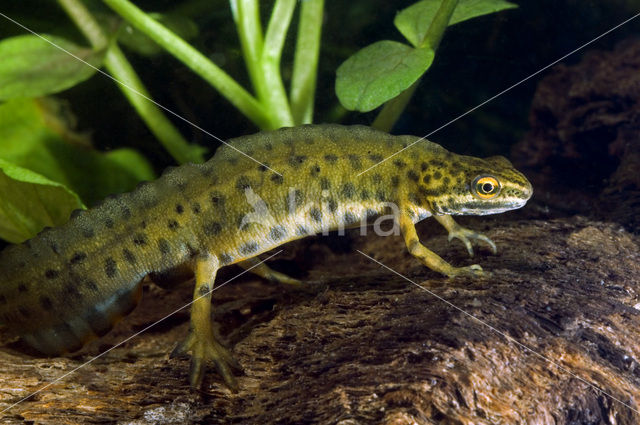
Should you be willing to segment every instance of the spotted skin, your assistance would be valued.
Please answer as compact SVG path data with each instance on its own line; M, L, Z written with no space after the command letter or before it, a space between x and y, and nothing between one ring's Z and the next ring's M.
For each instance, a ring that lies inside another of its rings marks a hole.
M453 154L428 140L395 154L418 139L414 136L393 136L362 126L321 125L291 128L234 139L229 144L265 162L261 166L225 145L206 164L189 164L168 170L155 182L143 183L130 193L109 197L99 206L75 213L66 225L46 230L23 244L11 246L0 253L0 321L21 335L25 341L46 354L57 354L77 349L92 338L102 335L134 307L141 293L140 282L148 274L159 276L181 267L196 275L190 333L173 353L192 353L191 384L199 386L207 360L212 360L230 388L236 386L232 371L237 365L228 351L216 339L210 321L211 309L210 296L218 268L236 263L266 278L292 284L299 282L257 263L256 256L286 242L326 230L359 225L363 217L370 218L393 211L410 253L431 269L449 276L482 274L481 266L453 267L419 242L414 223L434 214L452 237L460 239L472 254L470 239L486 242L495 252L495 245L487 237L457 225L450 215L498 213L523 206L532 194L531 184L502 157L481 159ZM499 193L488 198L478 192L497 188ZM357 177L357 174L375 164L379 165Z

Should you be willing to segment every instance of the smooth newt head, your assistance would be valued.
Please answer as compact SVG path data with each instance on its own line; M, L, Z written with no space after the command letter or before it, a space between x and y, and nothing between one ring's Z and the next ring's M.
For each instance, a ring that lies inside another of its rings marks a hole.
M531 184L522 173L516 170L508 160L500 155L483 159L458 155L447 152L440 160L432 161L425 167L419 180L420 190L426 197L430 208L434 214L440 215L444 214L455 215L482 215L495 214L522 207L532 195L533 191Z

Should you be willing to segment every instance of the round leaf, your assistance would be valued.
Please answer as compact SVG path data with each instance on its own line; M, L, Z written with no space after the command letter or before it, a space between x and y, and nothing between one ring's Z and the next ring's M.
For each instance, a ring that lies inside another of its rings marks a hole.
M7 161L0 159L0 238L13 243L19 243L34 236L45 227L52 227L62 224L67 221L72 211L83 207L77 195L61 184L52 181L39 174L12 164Z
M78 46L62 38L48 35L44 37L52 43L34 35L24 35L8 38L0 41L0 93L0 100L5 100L21 97L38 97L59 92L87 79L95 73L95 69L76 59L79 58L98 68L102 62L106 50L96 51ZM56 45L68 51L60 50Z
M372 110L401 93L417 80L430 66L434 57L434 52L430 49L416 49L401 43L386 40L377 42L362 49L345 61L337 70L336 89L337 96L344 107L350 110L365 112Z
M395 27L415 46L420 46L426 34L441 3L441 0L422 0L406 8L397 14L394 20ZM449 25L453 25L460 22L476 17L496 12L507 9L515 8L518 6L505 0L460 0L451 17Z

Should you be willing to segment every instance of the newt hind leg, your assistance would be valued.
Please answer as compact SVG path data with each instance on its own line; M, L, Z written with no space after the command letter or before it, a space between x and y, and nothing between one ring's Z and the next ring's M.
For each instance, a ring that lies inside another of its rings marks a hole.
M240 267L257 275L267 280L274 282L282 283L290 285L298 286L303 283L299 280L291 277L285 274L272 269L262 262L257 257L253 257L237 263Z
M192 357L191 363L190 380L191 386L196 388L201 385L205 370L207 361L212 361L228 386L233 390L237 390L237 384L231 369L241 370L239 365L228 350L218 342L218 338L212 326L211 311L211 294L219 262L215 256L208 255L197 259L195 269L196 281L191 309L190 329L188 335L172 352L171 357L178 356L190 352Z

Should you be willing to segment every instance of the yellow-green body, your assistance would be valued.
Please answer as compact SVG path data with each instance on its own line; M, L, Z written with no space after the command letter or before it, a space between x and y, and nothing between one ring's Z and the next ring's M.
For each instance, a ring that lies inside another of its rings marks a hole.
M413 223L434 214L453 236L461 239L470 249L469 237L489 242L488 238L458 226L448 214L491 214L522 206L531 195L531 184L503 158L478 159L454 154L427 140L403 150L418 139L414 136L393 136L360 126L350 127L328 125L298 127L234 139L204 165L189 164L166 171L158 181L145 183L132 192L107 199L101 205L75 215L66 225L45 231L21 245L12 246L0 253L0 322L9 325L29 343L45 353L55 354L79 348L87 340L104 333L136 304L141 280L148 274L186 265L196 273L191 333L177 351L193 351L194 361L192 384L200 383L204 360L212 358L229 384L234 385L228 365L234 361L215 340L210 323L210 294L217 269L238 262L248 268L248 260L283 243L325 230L358 225L362 218L393 213L411 252L433 270L449 275L481 273L479 266L454 268L419 243ZM500 182L498 199L482 199L470 187L478 175L494 175ZM262 265L255 270L262 275L286 281Z

